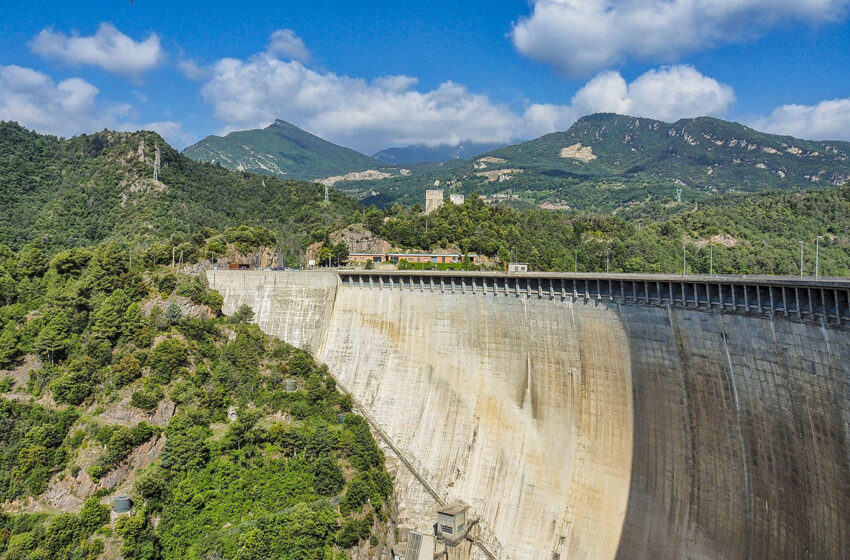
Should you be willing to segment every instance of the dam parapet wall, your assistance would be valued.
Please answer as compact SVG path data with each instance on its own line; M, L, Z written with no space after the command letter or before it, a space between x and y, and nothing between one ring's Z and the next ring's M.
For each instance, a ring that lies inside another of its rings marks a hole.
M276 273L215 271L209 275L211 287L223 293L227 313L244 303L253 306L262 330L298 345L309 344L415 469L447 501L465 501L479 519L490 549L500 558L540 560L563 559L798 558L842 558L850 545L850 341L846 282L674 277L391 273ZM437 503L400 467L395 485L404 524L428 531Z
M840 325L850 321L850 281L835 279L812 280L783 277L727 277L692 275L686 276L613 274L597 275L544 273L510 274L345 271L339 273L342 285L371 288L409 290L423 290L427 292L546 298L578 298L611 301L623 304L645 305L772 316L776 315L801 320Z

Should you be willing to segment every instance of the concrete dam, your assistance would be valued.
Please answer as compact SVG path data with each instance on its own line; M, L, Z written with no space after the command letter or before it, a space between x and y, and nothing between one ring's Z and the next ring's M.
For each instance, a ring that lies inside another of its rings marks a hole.
M740 278L544 274L207 271L210 286L224 296L226 314L248 303L263 331L313 351L353 396L384 438L405 464L396 463L395 482L401 525L430 532L438 502L463 501L479 521L479 540L490 557L519 560L588 559L844 559L850 546L850 284L846 281ZM483 557L474 546L470 557Z

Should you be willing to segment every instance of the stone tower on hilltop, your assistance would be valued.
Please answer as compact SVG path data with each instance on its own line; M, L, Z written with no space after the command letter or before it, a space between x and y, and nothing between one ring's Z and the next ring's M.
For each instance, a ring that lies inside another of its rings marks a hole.
M425 197L425 212L428 214L440 208L444 203L444 199L443 190L426 190Z

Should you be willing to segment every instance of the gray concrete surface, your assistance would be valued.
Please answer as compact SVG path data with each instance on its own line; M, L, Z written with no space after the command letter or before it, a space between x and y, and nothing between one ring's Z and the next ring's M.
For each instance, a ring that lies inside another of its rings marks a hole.
M850 335L843 324L671 305L642 305L582 297L491 297L481 293L372 288L341 282L335 273L213 272L207 273L212 287L224 295L226 313L245 303L254 307L261 328L296 345L308 345L374 418L420 475L446 499L466 501L481 520L481 539L499 558L550 560L555 552L562 558L635 559L845 558L850 544ZM401 467L396 477L400 524L425 530L433 523L434 499Z

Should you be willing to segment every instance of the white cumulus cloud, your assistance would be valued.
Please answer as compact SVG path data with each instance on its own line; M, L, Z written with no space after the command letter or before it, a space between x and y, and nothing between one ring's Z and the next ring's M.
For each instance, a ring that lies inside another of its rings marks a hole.
M400 75L365 80L312 69L298 61L281 59L267 51L245 59L223 58L209 67L210 76L202 88L202 94L213 107L216 118L223 124L223 132L264 127L279 117L329 140L369 153L394 145L420 144L433 145L466 142L510 142L568 128L577 118L592 112L616 112L668 120L691 116L724 114L735 99L732 88L702 74L690 66L672 66L650 71L628 84L616 71L599 74L577 92L570 104L529 104L521 113L455 82L446 82L429 91L418 91L416 78Z
M143 73L159 66L166 56L157 34L152 34L142 41L136 41L119 31L114 25L102 22L94 36L81 36L75 33L68 35L55 31L51 28L42 30L30 43L31 50L38 55L72 65L90 65L99 67L111 73L128 76L137 77Z
M280 117L330 140L371 153L389 145L457 143L463 141L507 141L513 138L520 120L508 107L492 102L487 96L471 92L463 85L447 81L431 91L415 91L416 79L405 76L389 76L370 81L313 70L296 61L286 61L263 52L244 61L230 58L220 60L212 66L212 76L202 89L203 96L212 104L217 119L223 123L226 131L264 126Z
M802 22L810 24L839 21L845 17L850 0L774 0L768 3L761 0L534 0L532 13L514 24L511 34L514 45L523 54L533 59L553 66L567 76L585 76L630 59L672 61L684 54L709 48L715 45L754 38L777 26Z
M735 101L735 95L732 87L704 75L690 65L676 65L648 71L629 83L618 73L611 71L599 74L579 90L572 99L573 108L581 114L597 112L614 112L672 122L680 118L725 114Z
M79 78L71 78L57 82L42 72L14 65L0 66L0 120L16 121L22 125L42 133L67 136L93 132L106 128L131 131L142 129L157 131L172 144L185 145L192 138L183 132L181 124L173 121L160 121L138 124L129 120L134 108L128 104L106 104L97 102L98 88L87 81Z
M281 29L274 32L270 37L267 49L267 53L273 56L282 56L300 62L307 62L310 57L309 52L301 38L293 31L289 29Z
M70 78L57 83L47 75L28 68L11 65L0 67L0 120L14 120L23 125L45 133L67 136L85 130L96 130L107 121L96 114L95 100L99 90L87 81L77 78Z
M574 94L569 105L545 104L532 104L526 110L522 118L523 136L532 137L558 130L564 130L580 117L591 113L608 112L655 119L670 122L683 118L709 115L722 117L735 101L734 89L702 74L689 65L677 65L648 71L629 83L616 71L602 72L588 82Z
M194 81L201 81L209 77L209 69L199 64L195 60L189 59L183 59L178 64L178 68L183 75L188 79Z
M789 135L802 138L821 140L850 140L850 98L823 100L815 105L786 104L774 109L769 116L752 120L750 124L753 128L771 133Z

